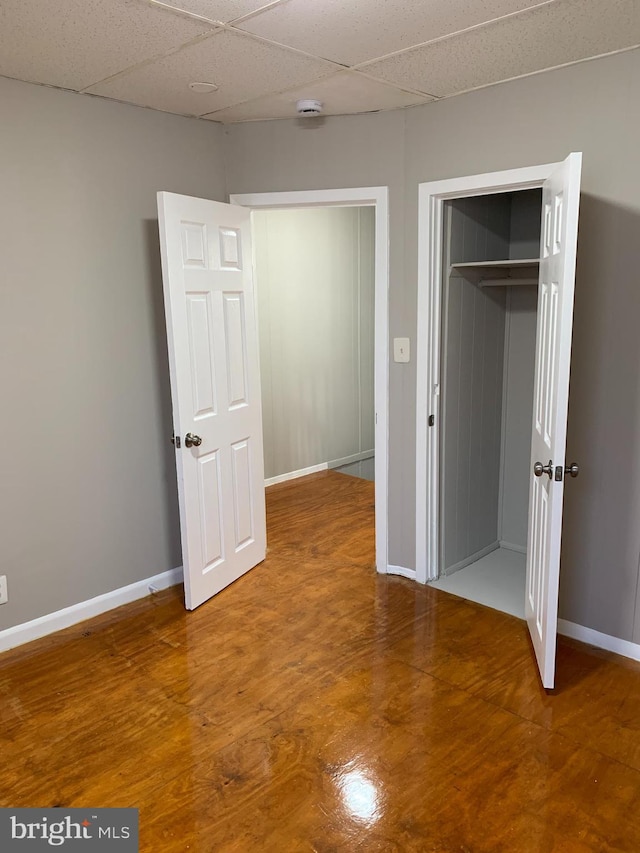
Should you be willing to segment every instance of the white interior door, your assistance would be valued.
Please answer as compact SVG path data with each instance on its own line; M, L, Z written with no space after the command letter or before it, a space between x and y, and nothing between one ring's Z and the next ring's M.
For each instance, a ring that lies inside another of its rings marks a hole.
M265 558L266 532L259 364L252 270L250 211L245 208L160 191L158 205L176 453L186 608L194 609Z
M533 422L525 611L544 688L554 687L557 627L558 594L563 501L567 415L581 165L582 154L572 153L543 184L542 222Z

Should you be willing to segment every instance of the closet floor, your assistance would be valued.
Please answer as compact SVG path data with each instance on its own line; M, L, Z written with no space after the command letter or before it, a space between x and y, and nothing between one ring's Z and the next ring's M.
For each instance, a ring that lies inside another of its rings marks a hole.
M499 548L472 564L448 576L429 584L433 587L512 615L524 619L525 580L526 570L526 555L510 550Z

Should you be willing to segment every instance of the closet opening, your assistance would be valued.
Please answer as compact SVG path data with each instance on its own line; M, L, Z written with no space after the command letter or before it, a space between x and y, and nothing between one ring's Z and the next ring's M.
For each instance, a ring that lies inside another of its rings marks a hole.
M441 291L440 365L439 495L438 578L431 583L437 588L524 618L536 337L542 202L542 190L536 188L450 199L444 202Z

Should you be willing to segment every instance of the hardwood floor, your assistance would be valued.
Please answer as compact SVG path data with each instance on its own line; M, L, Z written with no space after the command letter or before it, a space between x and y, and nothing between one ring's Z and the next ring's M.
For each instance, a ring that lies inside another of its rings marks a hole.
M289 851L437 851L441 853L527 853L640 850L640 665L561 638L558 653L558 689L550 696L540 688L524 622L399 578L377 576L373 569L373 484L330 471L268 490L269 550L267 561L192 614L185 611L177 588L0 656L0 806L132 806L140 808L141 850L147 853Z

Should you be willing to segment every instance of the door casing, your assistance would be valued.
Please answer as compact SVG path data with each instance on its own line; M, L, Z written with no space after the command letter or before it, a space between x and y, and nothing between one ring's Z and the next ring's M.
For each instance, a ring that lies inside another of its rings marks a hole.
M376 568L379 573L385 574L389 572L388 555L388 435L389 337L388 316L389 268L389 232L388 187L366 187L341 189L239 194L230 194L230 203L254 209L285 209L340 206L371 206L375 207L374 338L375 462L375 526Z
M540 188L560 164L552 163L543 165L463 177L419 184L419 236L416 357L417 382L416 393L417 418L416 423L416 580L423 584L438 578L440 549L440 392L440 360L442 333L442 308L441 291L445 201L464 197ZM434 426L428 426L429 415L434 415Z

